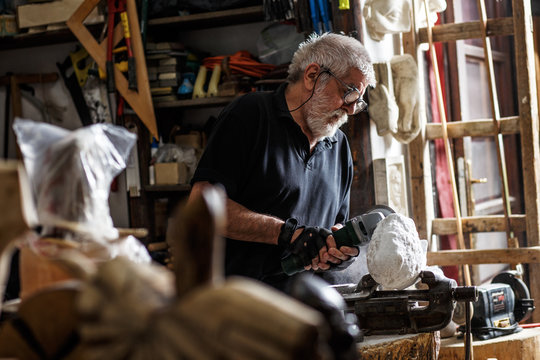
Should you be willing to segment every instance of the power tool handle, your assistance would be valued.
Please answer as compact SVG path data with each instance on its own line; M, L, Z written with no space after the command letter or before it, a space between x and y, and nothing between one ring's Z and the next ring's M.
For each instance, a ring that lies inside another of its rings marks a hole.
M344 246L352 247L360 245L360 242L354 232L350 226L345 226L340 229L333 232L333 236L335 240L336 244L336 248L338 249Z

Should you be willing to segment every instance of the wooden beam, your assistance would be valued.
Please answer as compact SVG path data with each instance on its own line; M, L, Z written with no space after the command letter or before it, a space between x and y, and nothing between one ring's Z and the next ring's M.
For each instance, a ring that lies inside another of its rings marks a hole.
M423 128L418 136L407 145L407 149L409 156L407 157L409 173L409 182L411 190L411 216L415 222L419 236L425 239L430 237L432 221L434 215L432 181L431 173L430 160L429 143L426 138L425 129ZM403 48L404 52L414 57L418 64L424 55L418 46L417 30L415 18L417 15L413 10L412 17L414 28L407 33L403 33L402 38ZM422 122L426 124L426 105L425 96L426 90L424 87L426 74L423 66L418 66L418 82L420 86L419 94L420 98L418 102L419 106L418 112Z
M194 26L198 27L202 23L214 24L214 26L228 22L242 23L247 19L258 19L263 20L264 11L262 5L257 5L243 8L217 11L192 14L179 16L165 17L151 19L147 22L151 26L162 26L162 25L178 27L187 26Z
M449 42L459 40L482 38L482 33L480 21L472 21L474 22L456 23L432 26L433 42ZM487 30L488 36L504 36L513 34L514 30L513 18L510 17L506 18L489 19L487 22ZM427 43L428 41L427 28L420 28L418 35L418 41L421 43Z
M521 133L521 148L523 179L523 192L525 203L525 212L527 216L527 246L531 247L540 245L540 161L540 138L534 53L534 48L531 7L531 1L525 0L512 0L512 7L513 15L516 20L514 24L514 45L517 92L517 101L520 119ZM532 298L540 298L540 264L529 265L529 284ZM540 322L540 311L533 315L533 322Z
M521 263L540 263L540 246L535 247L523 248L492 249L482 250L478 249L474 250L447 250L427 253L427 265L448 266L452 265L473 264L506 264L518 262Z
M477 119L479 120L452 122L447 123L448 136L452 138L461 138L467 136L476 137L493 136L495 129L492 119ZM501 134L519 134L520 130L519 117L515 116L515 117L500 118ZM442 138L442 128L441 124L435 123L426 124L426 139L431 140Z
M490 215L488 216L476 216L462 217L462 225L464 233L493 232L505 232L505 217L502 215ZM456 222L456 218L439 218L432 221L432 233L435 235L451 235L457 233ZM526 231L526 215L514 214L510 216L510 223L513 230L517 232L522 232Z
M17 7L17 22L20 29L59 23L64 23L82 3L82 0L57 0L51 2L41 3L37 3L21 5ZM102 21L102 16L99 15L97 9L95 9L88 20L92 22Z
M0 78L0 85L3 86L10 85L11 77L15 77L17 84L43 83L48 82L53 82L57 81L58 77L58 73L48 73L44 74L18 74L2 76Z

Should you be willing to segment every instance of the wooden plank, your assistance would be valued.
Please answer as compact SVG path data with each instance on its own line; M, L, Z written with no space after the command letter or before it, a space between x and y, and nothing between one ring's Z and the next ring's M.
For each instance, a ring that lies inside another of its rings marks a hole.
M458 192L457 188L453 153L447 130L446 112L438 66L438 60L432 37L432 27L429 20L427 21L428 31L429 49L432 69L435 80L438 110L439 116L443 131L443 139L445 154L452 193L452 202L454 210L455 221L457 233L457 244L459 249L466 249L465 241L462 228L461 211L459 204ZM462 267L464 282L466 286L471 286L471 281L470 270L468 266ZM427 0L424 0L424 5L426 18L429 19L429 14L427 6Z
M171 101L157 102L155 105L156 108L167 108L190 107L201 107L220 106L224 106L233 100L236 96L231 96L229 97L212 97L192 99L186 99Z
M491 119L477 119L479 120L452 122L447 123L448 135L451 138L459 138L469 136L473 137L492 136L496 130L494 129L496 128ZM519 116L500 118L501 134L518 134L520 131ZM433 140L438 138L442 138L442 128L441 124L434 123L426 124L426 138L429 140Z
M467 233L488 232L505 232L505 217L502 215L490 215L488 216L476 216L462 217L462 223L463 231ZM438 218L433 220L432 229L433 234L438 235L449 235L456 234L456 218ZM514 231L518 232L522 232L526 231L526 216L521 214L514 214L510 216L510 223Z
M350 214L359 214L367 212L375 203L375 198L372 157L371 149L370 128L370 124L367 113L363 112L355 116L355 121L349 121L343 129L349 140L354 165L353 170L353 178L350 191Z
M522 263L532 264L536 263L540 263L540 246L535 247L519 248L491 249L475 249L453 250L443 250L435 252L427 252L427 265L447 266L451 265L474 264L499 264Z
M84 0L57 0L49 2L37 4L33 4L21 5L17 7L17 20L19 28L23 29L25 28L65 22L74 12ZM87 22L93 22L102 21L103 17L99 16L96 8L87 19Z
M520 332L492 339L479 341L473 341L474 353L474 359L481 359L513 360L517 359L540 360L540 328L525 329ZM463 341L454 337L450 338L442 339L438 360L460 360L464 359L464 354Z
M0 79L0 85L3 86L10 84L11 78L12 76L16 76L16 80L17 84L41 83L50 82L55 82L58 78L59 75L56 73L47 73L43 74L21 74L1 76Z
M482 38L482 32L479 21L474 21L472 22L456 23L439 25L433 26L432 30L433 38L433 42L448 42L467 39ZM487 22L487 30L488 36L501 36L512 35L514 31L513 22L514 22L512 17L505 18L489 19ZM427 28L420 28L418 35L418 39L420 43L427 43L428 41Z
M170 26L190 26L199 25L203 26L209 24L214 23L214 26L219 26L227 24L237 24L243 22L251 22L258 19L258 20L262 21L264 16L263 7L262 5L257 5L249 7L211 12L206 12L195 14L180 16L166 17L151 19L148 22L149 26L161 26L165 25Z
M407 145L408 149L408 164L409 182L411 189L411 216L415 222L420 237L426 239L430 237L432 221L434 214L431 173L430 163L429 144L425 136L425 129L422 129L419 135ZM413 56L417 61L424 56L418 47L417 38L417 29L415 28L409 32L402 35L402 39L404 52ZM421 88L419 92L419 113L425 123L426 110L425 107L425 90L423 85L425 76L423 66L419 66L418 71L419 83ZM413 19L415 15L413 10Z
M527 243L528 247L540 245L540 164L538 160L540 156L540 144L538 111L533 34L531 8L531 2L526 0L513 0L514 30L515 56L517 93L521 131L521 146L523 177L523 191L525 203L525 212L527 216ZM529 279L532 298L540 298L540 264L531 264L529 268ZM540 322L540 312L535 312L533 316L533 322Z

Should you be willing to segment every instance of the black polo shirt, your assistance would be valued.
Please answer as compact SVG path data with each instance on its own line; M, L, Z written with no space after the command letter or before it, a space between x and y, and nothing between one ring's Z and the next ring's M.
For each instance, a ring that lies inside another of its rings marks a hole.
M284 220L290 217L298 218L299 224L329 228L336 223L342 223L348 218L350 187L353 175L351 154L345 134L339 130L333 137L322 139L310 155L308 140L288 111L284 92L287 85L283 84L274 92L258 92L246 94L229 104L221 113L196 170L192 182L207 181L224 185L229 198L255 212L275 216ZM277 246L227 239L226 252L226 275L242 275L272 283L271 276L282 273L280 265L280 253Z

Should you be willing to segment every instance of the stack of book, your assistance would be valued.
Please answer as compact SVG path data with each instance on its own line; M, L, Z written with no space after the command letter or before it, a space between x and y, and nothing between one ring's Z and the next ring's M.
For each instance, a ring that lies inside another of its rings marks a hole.
M181 75L186 62L187 54L182 43L174 42L148 42L146 46L146 58L149 81L153 100L157 102L164 101L169 101L176 100L178 87L180 86L182 79Z

